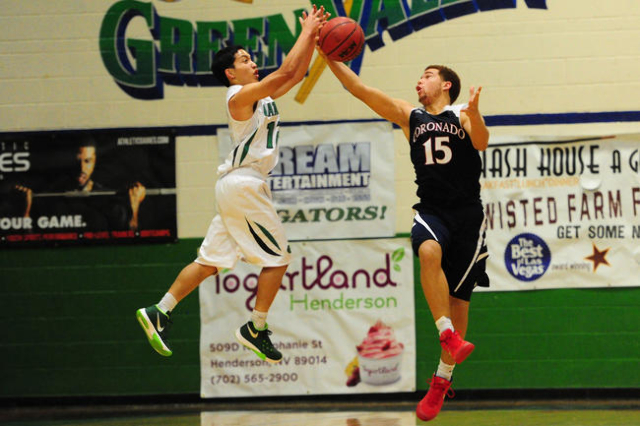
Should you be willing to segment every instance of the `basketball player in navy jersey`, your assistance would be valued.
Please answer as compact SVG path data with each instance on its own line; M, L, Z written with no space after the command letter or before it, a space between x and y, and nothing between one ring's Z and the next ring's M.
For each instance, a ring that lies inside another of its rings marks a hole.
M485 271L487 253L485 243L485 221L480 196L480 183L481 161L478 151L486 150L490 134L478 109L480 89L471 88L469 102L463 105L451 105L458 97L460 90L460 79L454 71L442 65L429 65L418 80L416 89L421 109L406 101L392 98L379 90L365 85L355 73L344 64L330 60L317 49L326 60L330 68L346 89L382 117L400 126L410 144L410 155L415 171L419 203L414 205L415 215L411 234L413 250L420 259L422 288L440 336L442 351L439 365L430 382L430 390L416 408L417 417L426 421L436 417L450 388L453 369L473 351L474 345L464 340L467 329L470 297L475 285L488 286L489 281Z
M226 160L218 169L218 179L215 190L215 200L218 214L213 219L195 260L183 269L158 304L137 310L137 318L153 348L163 356L172 356L172 351L168 345L167 336L171 313L179 302L198 286L204 279L226 268L232 269L238 260L261 266L254 309L248 322L235 331L236 338L263 360L273 363L282 361L282 355L272 343L266 320L268 311L280 287L283 276L292 258L281 221L273 205L266 178L278 161L279 112L273 100L284 95L304 77L313 53L318 33L330 15L314 5L308 16L305 11L300 19L301 31L296 42L278 69L263 79L259 79L258 68L247 51L241 46L227 46L216 53L212 66L214 76L228 87L225 103L233 147Z

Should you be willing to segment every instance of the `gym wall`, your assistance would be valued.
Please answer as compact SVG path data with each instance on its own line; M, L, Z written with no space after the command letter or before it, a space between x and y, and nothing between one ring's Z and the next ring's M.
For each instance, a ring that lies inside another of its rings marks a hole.
M310 1L256 0L250 3L227 0L57 2L39 1L5 3L0 19L0 132L7 134L97 129L170 128L176 131L176 168L179 240L176 244L0 250L0 398L71 396L190 394L199 393L199 306L197 292L180 303L171 337L175 354L170 359L160 357L150 349L135 320L135 310L159 299L182 267L191 261L214 213L212 198L218 154L215 128L225 124L224 87L170 84L169 71L157 71L185 58L155 63L156 80L150 90L124 90L114 74L115 65L104 57L111 14L122 8L156 11L159 16L177 20L174 24L237 21L280 14L289 28L295 28L294 10L310 7ZM427 64L444 63L459 71L463 86L459 101L466 101L469 86L483 85L480 107L494 136L573 136L640 133L640 82L636 76L640 65L640 3L629 1L561 0L499 1L503 8L465 13L471 3L482 6L492 2L478 1L442 2L459 6L447 20L413 31L385 33L365 48L358 74L366 83L399 98L415 101L415 84ZM457 369L456 389L638 388L640 384L639 355L640 291L638 287L477 293L473 299L469 332L479 350ZM329 71L324 71L302 104L295 99L299 86L277 102L284 123L345 122L377 118L370 109L348 95ZM406 142L400 131L395 129L396 234L409 234L416 192ZM417 387L422 390L436 365L439 348L434 345L435 328L421 291L416 285ZM130 21L126 37L150 41L150 26L139 15ZM400 1L382 1L390 19L406 24L412 18L398 15ZM410 6L438 9L438 2L412 0ZM155 40L156 46L170 52L171 42Z

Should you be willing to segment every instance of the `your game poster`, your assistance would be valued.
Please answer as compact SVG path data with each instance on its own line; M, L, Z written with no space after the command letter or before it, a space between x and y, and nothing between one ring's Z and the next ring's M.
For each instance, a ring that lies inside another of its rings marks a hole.
M487 239L490 256L487 263L491 284L490 290L526 290L533 289L638 286L636 277L640 276L640 134L566 138L495 138L483 155L482 195L487 219Z
M366 237L391 237L395 235L394 148L392 126L387 121L366 123L354 123L282 126L277 137L279 148L279 161L269 177L269 181L274 203L290 240L329 239L341 239ZM231 150L231 141L228 129L219 129L218 134L220 161L224 160Z
M30 246L173 241L176 237L175 138L170 133L156 131L91 131L3 136L0 145L0 247L32 247Z
M294 261L289 267L267 318L274 345L283 353L283 360L277 364L266 363L237 342L234 335L235 329L248 321L255 301L258 268L242 263L234 269L209 278L199 286L201 326L200 350L201 362L201 395L206 398L238 396L255 396L402 392L415 390L415 333L414 316L413 257L408 237L388 239L306 242L292 243Z

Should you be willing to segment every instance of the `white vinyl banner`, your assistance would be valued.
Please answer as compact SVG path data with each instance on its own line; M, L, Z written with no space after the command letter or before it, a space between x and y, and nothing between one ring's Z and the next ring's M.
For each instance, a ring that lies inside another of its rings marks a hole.
M200 415L200 426L234 426L250 424L255 425L283 425L338 426L403 426L416 424L416 416L412 410L399 411L393 409L364 411L360 410L346 411L342 409L335 413L324 411L309 411L301 412L293 410L284 411L268 410L222 411L202 411Z
M402 392L415 390L415 349L413 257L409 238L303 242L291 244L295 259L288 269L267 319L273 344L284 354L279 364L265 362L237 342L234 336L235 329L247 322L255 302L258 268L241 262L233 271L226 271L203 282L199 288L201 320L200 355L201 359L201 396L205 398L240 396L256 396Z
M368 237L395 237L394 148L392 125L387 122L368 122L364 123L353 123L282 126L278 135L279 161L269 180L275 206L283 222L289 240L330 239L342 239ZM224 160L232 148L228 129L219 129L218 136L220 163Z
M639 161L640 134L630 134L604 137L556 138L506 139L492 140L488 149L483 153L484 177L482 181L482 196L488 228L487 236L490 256L487 265L491 283L489 290L516 290L585 287L640 286L640 182Z

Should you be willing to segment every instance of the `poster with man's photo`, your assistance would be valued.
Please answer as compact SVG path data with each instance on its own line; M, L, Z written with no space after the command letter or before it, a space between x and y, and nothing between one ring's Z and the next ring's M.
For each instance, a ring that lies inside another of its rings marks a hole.
M124 131L82 131L28 134L0 135L0 247L55 246L59 245L170 242L177 240L175 165L175 137L168 132L128 130Z

